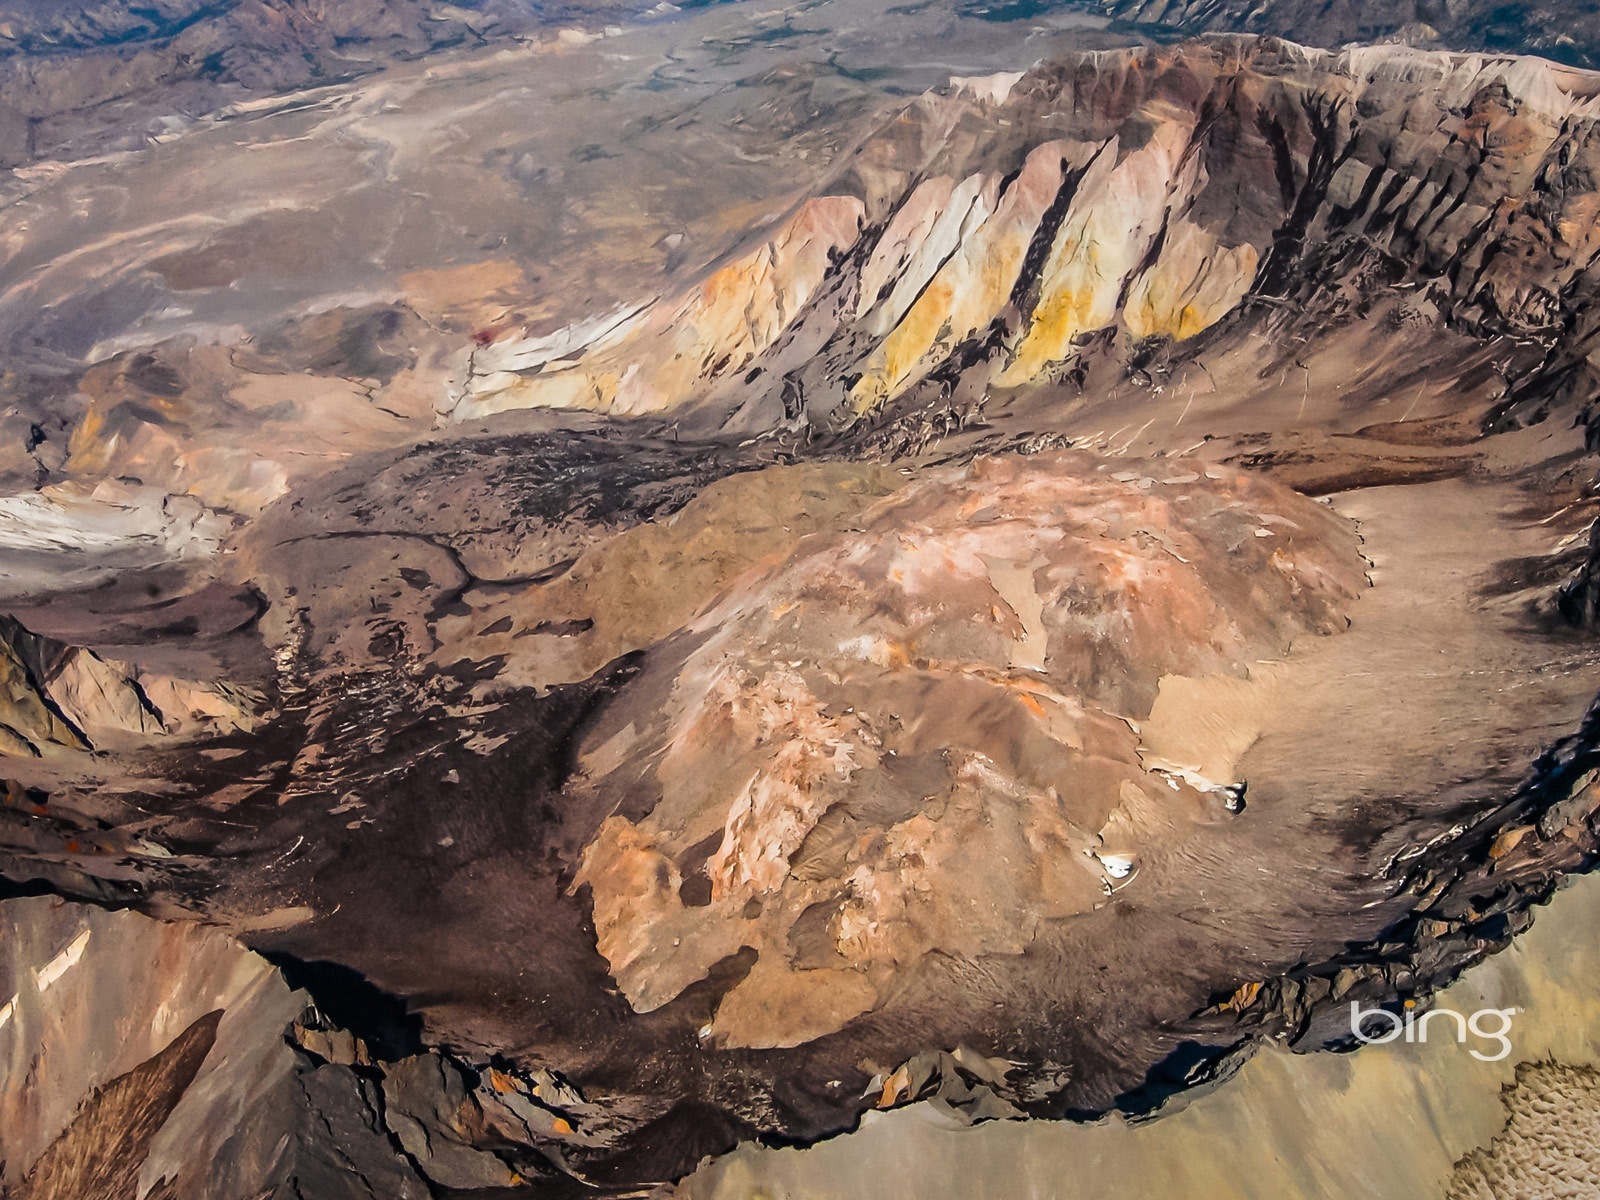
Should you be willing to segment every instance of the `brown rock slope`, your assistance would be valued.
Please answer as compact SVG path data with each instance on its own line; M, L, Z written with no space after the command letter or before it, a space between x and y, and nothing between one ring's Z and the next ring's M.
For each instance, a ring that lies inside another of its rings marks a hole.
M832 1032L902 990L931 954L971 960L1026 953L1044 923L1092 913L1152 842L1172 840L1223 802L1196 790L1237 781L1189 782L1144 768L1132 714L1147 714L1163 676L1247 676L1247 664L1283 654L1297 635L1339 631L1363 578L1351 531L1325 510L1247 477L1203 475L1180 460L1150 476L1100 471L1087 455L977 461L968 470L934 472L859 516L857 529L805 540L775 572L747 576L675 638L583 740L577 787L620 811L601 825L574 880L591 893L599 948L635 1010L659 1009L736 952L754 953L748 974L722 997L705 1037L733 1046L795 1045Z

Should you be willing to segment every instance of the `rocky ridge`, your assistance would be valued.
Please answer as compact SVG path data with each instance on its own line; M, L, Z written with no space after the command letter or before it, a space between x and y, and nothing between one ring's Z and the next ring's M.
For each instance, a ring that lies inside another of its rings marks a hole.
M689 294L531 339L502 336L471 350L465 390L451 411L459 420L517 407L573 407L620 413L731 410L737 429L845 427L892 404L973 403L1037 384L1065 384L1079 392L1096 364L1145 380L1248 326L1307 309L1338 324L1379 316L1508 340L1513 383L1544 396L1561 387L1588 394L1589 301L1594 287L1593 166L1600 98L1591 77L1532 59L1432 55L1399 47L1314 52L1285 42L1223 39L1171 49L1138 50L1043 67L984 89L966 83L921 101L850 160L840 194L806 202L766 243L722 268ZM824 287L816 263L840 260Z

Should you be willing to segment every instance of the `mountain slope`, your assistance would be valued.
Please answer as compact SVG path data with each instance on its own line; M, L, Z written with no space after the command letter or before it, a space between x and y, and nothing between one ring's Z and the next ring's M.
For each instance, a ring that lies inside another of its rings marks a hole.
M232 514L116 524L151 554L98 593L29 600L59 649L180 595L196 618L98 655L106 664L182 658L267 693L259 725L45 759L8 754L3 871L42 888L216 922L282 963L321 964L327 997L404 1010L489 1093L501 1071L557 1071L585 1107L532 1139L549 1166L623 1188L664 1179L756 1132L809 1140L932 1088L989 1115L1140 1112L1267 1039L1337 1043L1341 1001L1415 998L1527 925L1529 907L1596 855L1593 604L1597 77L1535 60L1374 48L1338 53L1228 36L1173 47L1061 55L1028 71L962 77L874 122L880 102L823 74L760 84L800 129L758 167L766 183L699 229L721 252L679 261L633 193L602 195L651 139L619 141L617 175L585 174L594 123L540 131L621 235L483 246L479 225L536 208L508 189L480 212L462 179L499 187L509 134L459 119L524 64L463 62L458 77L386 76L356 99L266 118L245 156L224 124L130 163L74 168L29 203L27 282L71 295L45 347L19 314L15 342L69 383L33 394L67 449L37 466L77 487L124 478L103 504L172 490ZM256 257L255 228L164 207L52 224L49 197L103 197L99 172L188 166L223 196L238 161L341 165L298 177L296 229L350 254L349 208L312 202L324 186L371 213L428 169L407 105L449 134L451 237L357 265ZM391 1062L416 1111L460 1102L440 1177L480 1179L501 1133L477 1124L460 1075ZM747 148L713 140L674 167L684 179ZM693 104L648 127L682 136L718 109ZM47 563L82 564L83 539L35 546ZM533 278L530 247L584 246ZM268 277L283 283L254 309L223 307ZM61 259L95 261L95 306ZM862 136L812 139L823 111Z
M1589 358L1599 236L1594 232L1600 91L1590 77L1534 60L1435 56L1397 47L1328 54L1284 43L1224 40L1042 67L981 97L971 85L925 100L856 154L838 194L807 202L765 242L682 297L528 341L506 336L474 349L457 419L523 406L577 407L624 413L733 409L736 428L844 427L891 404L999 398L1037 383L1083 390L1089 372L1114 370L1138 379L1297 314L1314 344L1321 329L1374 321L1444 328L1479 344L1506 341L1508 393L1592 392ZM825 281L803 263L825 254L841 264Z

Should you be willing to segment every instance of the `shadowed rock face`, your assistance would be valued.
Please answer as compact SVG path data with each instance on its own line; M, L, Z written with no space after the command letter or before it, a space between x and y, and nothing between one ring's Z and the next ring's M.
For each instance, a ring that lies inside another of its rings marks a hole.
M1525 907L1595 854L1592 588L1595 77L1537 62L1386 49L1335 54L1231 37L1167 48L996 62L908 103L834 69L742 74L750 46L695 40L726 17L711 11L604 43L460 57L226 118L135 156L16 180L0 339L17 353L7 470L19 492L0 507L9 623L0 873L23 886L215 922L349 1010L398 1011L426 1044L356 1045L331 1022L302 1021L294 1043L334 1067L261 1127L302 1129L320 1112L339 1143L390 1145L396 1187L483 1188L561 1174L620 1189L671 1178L754 1132L809 1140L934 1090L986 1115L1137 1112L1267 1038L1326 1045L1333 1000L1419 994L1525 924ZM582 70L633 80L616 98L563 91Z
M364 1108L350 1070L300 1051L286 1036L309 1002L303 993L292 993L272 968L218 931L36 897L0 901L8 934L0 964L0 1058L7 1082L0 1099L5 1134L0 1183L12 1196L123 1197L147 1188L171 1196L292 1195L296 1177L308 1192L340 1197L422 1197L426 1189L406 1165L392 1162L380 1120Z
M34 635L10 618L0 618L0 743L6 754L40 756L62 750L82 750L163 736L210 736L253 728L262 698L247 689L171 678Z
M134 1192L153 1137L167 1120L214 1045L220 1010L202 1017L154 1057L91 1094L73 1125L38 1159L17 1194L27 1200L65 1200L69 1197L114 1199Z

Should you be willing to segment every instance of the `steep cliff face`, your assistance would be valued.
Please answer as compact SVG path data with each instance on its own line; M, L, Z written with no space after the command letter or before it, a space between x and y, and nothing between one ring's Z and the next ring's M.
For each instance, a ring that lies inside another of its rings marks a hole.
M771 347L808 303L839 256L854 244L863 215L862 204L846 196L809 200L769 241L716 272L681 302L634 313L618 313L532 341L494 342L472 353L465 399L451 411L459 419L476 418L503 406L475 402L474 397L528 382L527 406L589 408L623 415L656 412L672 407L704 382L739 374Z
M0 1182L10 1196L108 1197L156 1187L159 1193L200 1197L255 1193L277 1165L297 1166L308 1184L333 1179L324 1157L320 1176L313 1163L332 1148L302 1144L296 1109L309 1107L296 1075L307 1071L283 1036L305 1006L267 964L217 932L187 923L172 925L41 897L0 902L7 937L0 965L0 1056L9 1086L0 1090L0 1114L5 1130ZM346 1140L350 1158L378 1177L388 1157L352 1136Z
M653 335L624 318L530 340L502 337L480 351L454 415L463 418L520 406L575 406L622 412L707 409L747 430L789 423L838 428L902 400L920 404L959 392L987 398L1034 385L1077 385L1109 363L1126 375L1181 360L1288 312L1317 313L1326 326L1373 319L1438 325L1478 339L1513 338L1530 359L1517 367L1550 387L1586 366L1592 338L1587 314L1600 242L1593 226L1600 95L1592 78L1532 59L1428 55L1397 46L1322 53L1283 43L1220 40L1200 45L1095 56L1045 66L986 90L961 85L921 101L855 153L838 195L807 203L771 243L844 259L826 278L763 247L712 276L700 290L667 306L675 333L671 351L648 348ZM712 308L741 317L738 326L705 317Z

